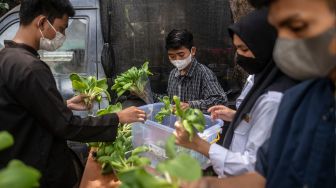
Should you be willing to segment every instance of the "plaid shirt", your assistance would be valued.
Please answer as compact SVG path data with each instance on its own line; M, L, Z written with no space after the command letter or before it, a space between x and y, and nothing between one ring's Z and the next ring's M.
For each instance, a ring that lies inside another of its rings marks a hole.
M181 101L186 102L193 108L197 108L203 110L201 111L206 111L209 107L220 104L224 105L227 101L227 97L226 94L220 85L215 75L209 68L202 64L198 63L194 57L190 68L186 75L180 75L180 73L176 68L171 71L168 82L168 90L167 88L168 95L171 99L175 95L180 97Z

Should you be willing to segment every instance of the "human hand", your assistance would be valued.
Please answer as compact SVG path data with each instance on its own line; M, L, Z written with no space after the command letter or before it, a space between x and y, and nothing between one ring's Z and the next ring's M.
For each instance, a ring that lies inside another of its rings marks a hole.
M221 119L225 121L231 122L233 119L236 113L236 111L229 108L223 105L217 105L208 109L208 112L211 113L211 118L214 119Z
M184 110L188 109L190 106L188 103L182 102L181 103L181 109Z
M132 107L127 108L121 111L116 113L117 114L119 119L119 123L123 123L121 124L127 123L140 122L144 122L146 118L146 115L144 111L139 109L136 107L132 106Z
M68 108L72 110L82 111L89 110L92 108L92 104L88 106L87 104L86 106L84 99L88 97L85 95L77 95L66 101L67 105Z
M189 136L189 134L183 126L181 122L177 121L175 124L176 129L174 132L174 134L176 138L175 142L179 145L196 151L202 154L207 157L209 157L209 152L211 144L199 137L199 136L197 133L193 135L192 141L190 141Z
M189 108L190 107L189 103L181 102L180 105L182 110L185 110ZM173 109L174 113L176 108L174 104Z
M175 129L174 134L176 138L176 144L190 149L194 149L195 151L196 147L197 143L196 143L199 138L198 134L195 134L193 137L192 141L190 141L189 136L189 134L183 126L183 124L179 121L178 120L175 124L176 131Z

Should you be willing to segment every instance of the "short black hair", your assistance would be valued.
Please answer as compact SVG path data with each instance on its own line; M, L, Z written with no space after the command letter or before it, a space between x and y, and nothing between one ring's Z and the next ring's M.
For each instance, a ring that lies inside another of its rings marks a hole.
M177 49L183 47L184 47L190 50L194 46L193 39L193 34L185 29L179 30L175 29L171 31L166 38L166 50L173 49Z
M258 8L267 7L271 5L273 3L279 0L249 0L250 3L253 7ZM336 14L336 0L325 0L328 4L331 10L335 12Z
M19 16L20 18L20 24L23 25L29 25L37 16L41 15L45 15L52 24L56 18L61 18L65 15L72 17L75 15L75 11L72 5L69 1L70 0L21 0L21 4Z

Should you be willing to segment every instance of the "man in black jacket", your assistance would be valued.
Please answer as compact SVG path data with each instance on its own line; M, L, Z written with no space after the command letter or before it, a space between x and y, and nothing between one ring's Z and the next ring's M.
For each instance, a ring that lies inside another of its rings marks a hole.
M0 131L6 130L14 136L15 142L14 146L6 150L0 152L0 168L4 167L10 159L17 158L42 172L41 187L73 187L77 181L66 140L85 142L102 141L114 141L119 123L130 123L145 120L145 113L134 106L115 114L111 114L100 117L88 117L83 119L74 115L71 110L86 110L81 95L67 101L66 105L57 89L56 84L51 71L47 64L39 59L37 50L44 50L53 51L62 46L65 39L65 30L68 24L68 18L74 16L74 10L69 0L23 0L21 4L20 17L20 27L13 41L5 41L5 48L0 51Z

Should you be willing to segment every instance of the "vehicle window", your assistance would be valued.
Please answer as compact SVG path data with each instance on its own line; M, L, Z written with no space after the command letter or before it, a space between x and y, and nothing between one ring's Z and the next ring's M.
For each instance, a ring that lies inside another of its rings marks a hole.
M4 32L0 34L0 48L4 47L4 40L9 40L13 39L19 27L19 22L17 22L13 24L7 28Z
M39 51L42 60L47 63L50 67L54 75L57 76L66 74L67 75L74 72L84 74L88 71L86 71L87 65L86 57L87 25L87 19L69 19L69 26L66 32L66 40L62 47L54 52L43 51Z

